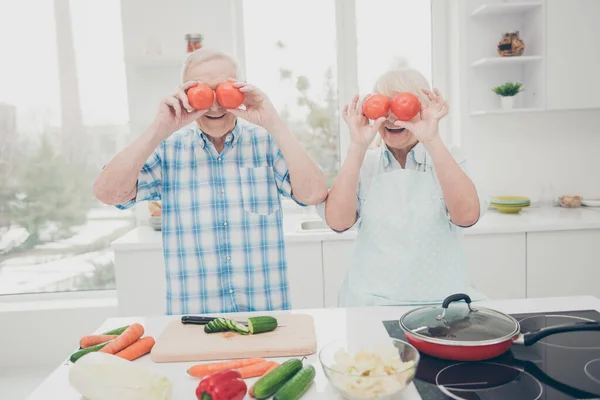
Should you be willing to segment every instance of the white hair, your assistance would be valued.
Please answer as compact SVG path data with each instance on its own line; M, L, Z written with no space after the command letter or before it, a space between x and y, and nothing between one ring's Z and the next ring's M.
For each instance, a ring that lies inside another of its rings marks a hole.
M418 71L414 69L405 67L401 67L388 70L379 77L376 82L374 88L374 93L380 93L388 97L392 98L397 94L403 92L410 92L418 97L422 104L429 104L429 99L422 91L422 89L430 89L430 85L426 78Z
M239 67L237 61L227 53L210 48L203 47L192 52L188 54L183 63L181 74L181 80L184 84L184 78L185 74L191 65L200 63L216 59L223 59L229 61L232 65L235 71L237 76L239 77Z

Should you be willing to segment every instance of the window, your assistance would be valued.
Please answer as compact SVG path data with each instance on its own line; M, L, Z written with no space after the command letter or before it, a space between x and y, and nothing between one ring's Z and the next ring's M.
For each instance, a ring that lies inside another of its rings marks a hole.
M120 0L70 1L32 0L25 2L13 1L0 3L0 33L3 51L3 61L0 65L0 190L0 294L106 289L115 287L113 255L109 247L111 242L133 226L133 215L100 205L92 196L91 186L104 162L114 155L128 129L127 99L125 89L120 12Z
M431 1L397 0L356 0L356 23L358 47L358 72L359 90L361 94L370 93L377 78L390 67L407 66L418 70L431 82L432 72Z
M335 2L331 0L309 0L298 2L271 0L243 0L243 14L246 68L246 79L256 85L268 95L303 146L323 169L328 185L332 184L340 165L338 125L338 102L337 98ZM294 17L281 18L285 15Z
M339 112L356 91L361 95L370 93L378 76L387 69L402 64L418 69L431 81L432 76L431 1L391 0L313 0L300 2L269 0L243 0L243 8L246 78L266 92L305 148L323 169L330 187L340 169L340 160L344 158L344 139L345 126ZM348 72L338 80L337 73L338 63ZM335 14L344 9L342 17ZM343 60L338 60L338 54L343 54ZM340 93L344 93L346 98L340 99ZM349 37L355 35L356 43ZM349 6L353 12L346 13ZM351 78L357 76L357 83ZM350 49L354 44L358 48Z

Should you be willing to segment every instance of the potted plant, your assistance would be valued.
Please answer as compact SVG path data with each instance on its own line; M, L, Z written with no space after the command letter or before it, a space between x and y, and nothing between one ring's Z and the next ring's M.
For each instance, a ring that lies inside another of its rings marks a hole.
M516 83L508 82L492 89L495 93L501 96L501 105L502 109L508 110L513 108L514 104L514 99L516 95L522 91L522 84L517 82Z

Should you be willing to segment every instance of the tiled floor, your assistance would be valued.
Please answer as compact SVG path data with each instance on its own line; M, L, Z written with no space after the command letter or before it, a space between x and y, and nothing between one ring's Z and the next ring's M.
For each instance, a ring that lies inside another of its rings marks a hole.
M25 400L36 388L44 379L48 375L50 374L55 367L50 366L46 367L39 366L34 368L22 367L14 368L4 367L0 368L0 399L5 400Z

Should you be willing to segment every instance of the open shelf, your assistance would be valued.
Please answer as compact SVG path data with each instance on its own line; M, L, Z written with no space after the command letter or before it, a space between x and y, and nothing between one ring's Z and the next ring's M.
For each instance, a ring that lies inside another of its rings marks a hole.
M501 65L503 66L510 65L525 64L525 63L541 61L544 58L541 56L524 56L502 57L495 57L483 58L472 63L470 67L481 67Z
M523 113L534 112L541 112L545 110L542 108L515 108L509 110L499 109L481 110L475 111L470 114L472 116L492 115L499 114Z
M520 13L539 7L541 7L543 3L540 1L530 1L532 2L512 3L490 4L485 4L479 7L472 12L471 16L475 17L487 15L496 15Z

